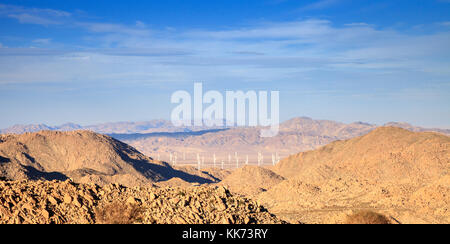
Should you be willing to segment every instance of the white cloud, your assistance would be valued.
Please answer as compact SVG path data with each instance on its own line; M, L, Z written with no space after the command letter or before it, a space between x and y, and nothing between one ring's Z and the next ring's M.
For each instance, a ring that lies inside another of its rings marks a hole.
M50 19L45 18L29 14L24 13L22 14L12 14L8 15L8 17L16 19L21 23L26 24L49 25L53 25L61 23Z
M71 16L71 13L64 11L51 9L31 8L25 8L20 6L1 4L0 2L0 13L4 14L13 13L24 13L43 14L55 17L67 17Z
M24 24L32 24L48 26L53 25L66 25L72 27L78 27L94 33L109 33L126 35L137 36L146 36L151 34L150 30L146 26L144 22L140 21L136 21L135 25L129 26L120 24L110 23L88 22L77 21L77 18L71 13L64 11L51 9L29 8L25 8L20 6L0 4L0 17L5 17L15 19Z
M70 17L72 14L68 12L57 10L50 9L30 8L25 8L20 6L0 4L0 16L16 19L21 23L27 24L48 25L53 25L62 24L66 18Z
M141 28L146 28L146 24L144 22L140 21L136 21L136 27Z
M366 23L362 22L358 22L360 23L353 23L345 24L345 26L348 26L352 27L356 26L369 27L370 25Z

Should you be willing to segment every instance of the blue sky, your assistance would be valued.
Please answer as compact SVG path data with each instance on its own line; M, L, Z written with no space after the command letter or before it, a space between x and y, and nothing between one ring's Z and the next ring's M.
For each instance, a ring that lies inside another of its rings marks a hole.
M210 1L192 0L140 1L26 0L0 1L0 119L0 128L18 124L41 123L52 125L72 122L84 125L104 122L125 121L140 121L161 118L169 119L171 110L176 105L170 104L170 94L180 89L193 91L193 82L204 82L204 90L280 90L281 120L302 116L346 122L360 121L381 124L391 121L402 121L422 126L450 128L450 0L392 0L388 1L336 0L297 1L291 0L244 0Z

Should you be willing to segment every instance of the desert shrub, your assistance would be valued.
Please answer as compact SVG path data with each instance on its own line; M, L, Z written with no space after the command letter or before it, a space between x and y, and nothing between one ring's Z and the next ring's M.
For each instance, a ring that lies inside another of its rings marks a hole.
M385 216L371 211L361 211L354 214L348 216L345 222L345 224L390 224L390 223L389 219Z
M96 222L100 224L133 224L142 222L143 214L144 211L143 208L136 204L129 204L117 201L109 203L98 206L95 210L95 214Z

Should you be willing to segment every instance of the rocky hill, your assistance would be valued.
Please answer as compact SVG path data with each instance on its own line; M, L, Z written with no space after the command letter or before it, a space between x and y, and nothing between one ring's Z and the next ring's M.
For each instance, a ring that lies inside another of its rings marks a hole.
M344 141L335 142L316 150L298 154L281 161L273 171L289 179L258 195L258 200L272 211L289 219L310 223L338 223L343 219L342 215L357 209L364 209L376 210L392 217L395 221L403 223L450 223L450 177L450 137L434 133L415 133L403 129L391 127L379 128L364 136Z
M116 184L107 185L103 187L92 184L78 184L68 181L0 181L0 224L47 224L51 223L62 224L90 224L94 223L123 224L139 223L152 224L276 224L284 223L255 202L241 197L234 196L224 188L217 187L179 188L129 188Z
M421 181L438 178L449 173L450 143L450 137L439 134L426 132L422 133L416 133L396 127L380 127L366 135L345 141L337 141L313 151L296 154L281 161L273 170L279 174L286 177L300 176L305 179L319 180L345 176L357 178L371 179L378 182L385 181L398 181L404 179Z
M0 135L0 177L13 180L29 179L64 180L70 177L77 182L83 182L96 183L101 185L111 183L119 183L132 186L139 185L148 185L156 182L163 181L176 177L188 182L208 183L213 181L210 177L204 178L197 175L191 175L185 172L173 168L167 164L145 156L132 147L108 136L102 135L87 131L58 132L54 131L43 131L35 133L27 133L19 135Z

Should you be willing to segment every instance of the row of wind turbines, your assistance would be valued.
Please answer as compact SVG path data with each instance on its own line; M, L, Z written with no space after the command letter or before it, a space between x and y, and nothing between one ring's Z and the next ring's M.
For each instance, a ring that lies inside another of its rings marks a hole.
M196 155L196 162L197 160L196 166L198 170L205 168L211 167L224 169L227 168L238 168L244 165L250 165L249 156L248 154L244 156L242 161L237 152L235 152L234 155L228 154L227 163L226 160L219 160L214 152L211 158L210 156L211 162L205 162L205 156L201 156L198 152ZM174 166L179 165L179 159L186 161L186 153L182 153L181 158L179 157L177 152L169 152L169 163ZM271 161L272 165L276 165L281 160L278 152L272 154ZM257 157L257 163L256 165L260 166L264 165L264 155L260 152L258 152ZM157 160L161 162L161 155L159 152L157 155Z

